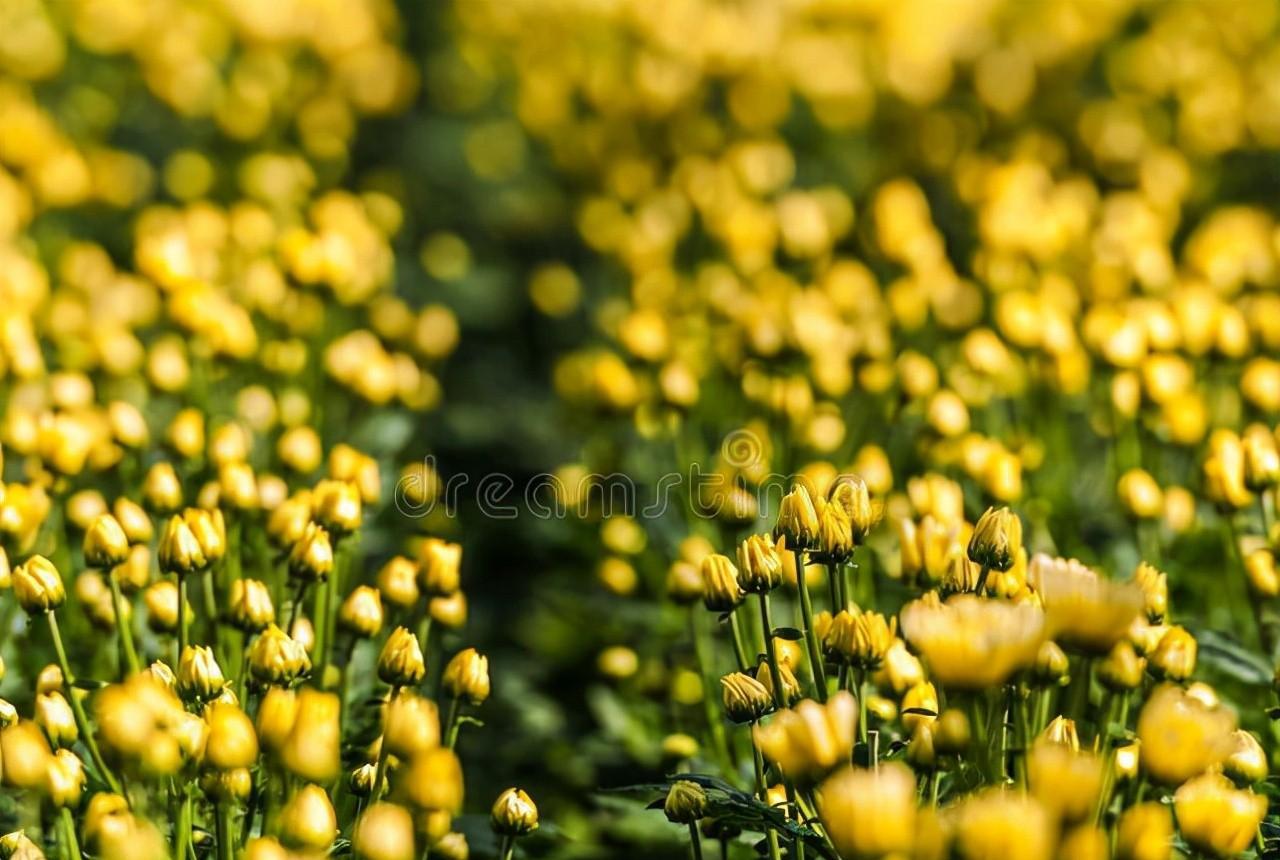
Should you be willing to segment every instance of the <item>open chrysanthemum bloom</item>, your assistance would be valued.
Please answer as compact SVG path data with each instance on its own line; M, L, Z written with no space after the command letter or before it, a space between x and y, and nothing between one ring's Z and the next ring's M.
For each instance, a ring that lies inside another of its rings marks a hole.
M1003 684L1017 671L1033 664L1045 635L1045 614L1039 607L1026 603L1018 604L982 598L967 594L956 595L943 602L934 594L930 593L904 607L899 618L904 639L922 656L932 679L946 688L976 690Z

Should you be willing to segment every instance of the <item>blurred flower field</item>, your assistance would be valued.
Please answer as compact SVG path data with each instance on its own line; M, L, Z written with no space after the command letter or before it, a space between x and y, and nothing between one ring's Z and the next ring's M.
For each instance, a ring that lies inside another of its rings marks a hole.
M1278 645L1280 634L1280 3L1273 0L504 0L0 0L0 857L125 860L765 857L771 860L1153 860L1280 856Z

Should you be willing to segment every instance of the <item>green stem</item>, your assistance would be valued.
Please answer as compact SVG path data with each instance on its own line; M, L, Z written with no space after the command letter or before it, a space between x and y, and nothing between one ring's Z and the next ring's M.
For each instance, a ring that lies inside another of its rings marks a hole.
M460 725L458 718L460 714L460 700L457 698L451 698L449 709L447 715L445 737L445 746L451 749L455 747Z
M789 780L784 782L784 786L792 812L796 821L799 822L803 819L800 806L794 786ZM798 835L794 835L791 854L798 860L804 860L805 856L805 845L802 838Z
M127 616L124 610L125 604L118 580L114 574L109 572L107 577L109 581L112 594L113 610L115 615L117 635L123 650L126 664L130 674L135 674L141 670L140 662L134 645L131 621L131 616Z
M693 860L703 860L703 855L701 845L701 840L697 821L692 821L688 823L688 828L690 836L690 847Z
M69 807L62 806L59 812L60 820L64 835L65 844L69 852L70 857L77 860L82 856L76 833L76 827L73 815Z
M177 615L178 637L178 652L174 667L178 667L181 662L181 656L188 646L187 613L187 598L186 577L180 573L177 578L178 588L178 610Z
M174 854L175 860L181 860L186 857L191 844L192 826L192 802L191 793L188 785L184 784L181 789L182 798L179 812L175 827L175 847Z
M859 725L858 729L860 742L865 744L867 740L867 732L868 712L865 682L866 670L858 667L855 671L856 694L859 704Z
M786 706L785 695L776 650L776 645L772 632L773 628L771 618L770 599L768 593L762 593L758 595L766 649L766 659L768 663L773 690L774 703L777 710L783 710Z
M511 860L514 850L514 839L510 836L503 836L500 844L499 853L500 860Z
M121 793L120 784L103 759L82 704L75 688L75 678L68 661L54 611L49 611L46 616L67 691L67 698L71 705L80 738L85 744L96 768L113 793Z
M821 653L813 626L813 614L811 602L805 579L805 560L803 551L794 551L800 607L804 636L810 664L810 669L818 700L824 704L828 696L826 682Z
M689 609L689 620L697 664L706 690L713 690L717 688L709 656L710 651L706 640L705 625L700 622L702 613L695 607ZM714 695L703 695L702 699L707 726L712 737L713 745L720 757L726 772L735 773L734 762L730 752L723 722L717 710Z
M985 589L987 580L991 569L989 565L984 563L981 567L979 575L976 584L975 593L979 595L983 594Z
M301 580L296 588L291 608L288 626L285 632L291 635L295 623L299 615L301 606L305 598L307 589L309 584L307 580Z
M762 804L768 805L768 788L765 776L764 762L762 754L753 741L752 745L756 786L758 798ZM770 860L780 860L780 848L776 831L771 826L766 832L769 849Z
M375 771L375 781L370 796L370 803L376 803L381 797L386 774L388 756L386 746L386 740L384 736L379 744L379 749ZM387 702L391 702L398 695L400 688L393 685Z
M218 801L215 805L217 850L218 860L234 860L235 847L232 841L232 824L230 804L226 801Z
M746 673L751 665L743 639L740 625L737 617L736 608L727 613L735 654L737 660L739 671Z

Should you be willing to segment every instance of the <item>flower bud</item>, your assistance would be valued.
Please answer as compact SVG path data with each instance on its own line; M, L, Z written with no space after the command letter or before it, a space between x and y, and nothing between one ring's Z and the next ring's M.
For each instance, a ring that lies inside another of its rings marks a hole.
M841 507L829 504L822 507L819 517L819 526L817 540L811 548L815 559L831 564L840 564L852 557L856 547L853 541L852 532L853 528L847 512Z
M378 573L376 581L378 590L382 598L396 607L406 609L411 608L419 601L420 592L417 584L418 566L410 559L404 556L395 556L388 561Z
M1116 860L1168 860L1172 855L1173 831L1172 817L1168 807L1159 802L1146 802L1127 808L1121 815L1117 826L1116 851Z
M123 529L117 519L110 514L99 514L91 523L85 534L83 542L83 552L86 563L93 567L109 569L124 562L129 555L129 542Z
M473 705L480 705L489 697L490 683L487 657L480 654L473 648L467 648L454 656L445 667L441 680L442 688L455 698L464 699Z
M1149 663L1154 673L1160 677L1175 681L1184 681L1194 672L1197 658L1197 642L1191 634L1180 626L1171 626L1160 639L1159 643L1149 656Z
M462 767L454 751L446 747L436 747L419 753L412 758L403 782L406 795L415 806L423 810L437 810L456 815L461 809L464 791Z
M289 571L291 576L302 581L319 582L327 579L333 567L333 551L327 530L314 523L309 523L302 536L293 546L290 552L288 561Z
M769 535L757 534L746 538L739 546L737 552L740 586L748 592L764 594L777 587L782 581L782 563L775 542Z
M138 544L131 547L126 561L111 570L110 575L119 584L122 591L126 594L132 594L138 590L144 588L151 580L151 562L152 556L150 547L145 544Z
M460 590L446 597L431 598L428 602L428 612L433 621L447 629L454 630L460 629L466 624L467 614L467 602L464 592Z
M457 832L451 832L440 838L432 847L432 854L443 860L469 860L470 856L468 843L464 834Z
M0 837L0 858L7 860L45 860L45 855L38 845L25 835L24 831L13 831Z
M58 570L48 559L40 555L35 555L13 570L13 589L16 600L26 612L33 615L50 612L65 603L66 592Z
M1022 544L1022 525L1020 519L1007 508L988 508L976 524L968 546L968 558L976 564L1001 572L1006 571L1012 566Z
M336 778L340 771L341 702L337 694L321 692L307 686L298 693L297 708L291 729L279 752L280 761L287 771L305 780L326 784Z
M177 692L186 701L196 701L214 699L226 685L226 681L211 648L195 645L188 645L182 652L177 673Z
M929 722L918 723L912 733L906 749L906 761L918 770L930 770L936 765L936 752L933 739L933 723Z
M255 640L249 651L249 668L252 675L259 682L265 684L288 685L300 675L310 670L311 664L305 648L274 624L270 624Z
M175 515L169 519L160 538L158 549L158 561L162 571L180 576L192 574L206 567L206 559L202 548L195 535L183 518Z
M372 638L380 632L383 622L383 608L379 591L369 586L362 585L353 590L339 609L338 622L342 627L356 636L364 638Z
M56 748L73 746L79 735L78 729L72 709L66 698L58 690L51 690L37 695L35 703L35 721L44 732L52 745Z
M1163 515L1164 509L1163 493L1159 485L1151 475L1144 470L1135 468L1123 473L1117 484L1117 495L1131 517L1141 520L1150 520L1157 519Z
M412 814L403 807L391 803L381 802L370 806L357 821L351 839L352 849L359 860L414 860L416 856L414 840L414 824Z
M725 712L732 721L739 723L755 722L769 710L773 703L771 693L760 682L745 673L735 672L721 678L722 697Z
M1167 576L1146 562L1141 562L1135 571L1134 580L1143 591L1145 608L1148 619L1151 623L1160 623L1163 619L1168 610L1168 595Z
M664 802L664 812L668 820L674 823L687 824L700 820L706 814L707 800L705 791L698 783L687 780L677 780L671 786Z
M404 759L409 759L419 752L439 746L441 737L438 710L433 702L408 690L401 690L384 705L382 717L382 741L386 752Z
M1243 787L1260 782L1268 776L1268 759L1265 751L1253 733L1238 728L1231 736L1232 750L1222 764L1223 772L1238 785Z
M245 462L232 462L221 465L218 474L219 500L228 509L240 511L256 510L260 506L257 482L252 466Z
M416 636L405 627L397 627L389 636L378 658L377 669L380 680L394 687L413 686L420 682L425 673L424 659Z
M1045 641L1040 648L1032 672L1033 677L1041 686L1050 686L1065 685L1069 678L1069 660L1064 651L1054 641Z
M296 722L299 708L298 693L285 687L273 686L268 689L261 700L255 722L256 733L262 746L271 752L278 753L282 750Z
M1179 831L1190 846L1206 855L1218 857L1235 857L1254 841L1259 826L1266 814L1268 805L1266 797L1247 790L1236 789L1226 777L1211 771L1184 782L1175 792L1174 805Z
M521 789L509 788L498 797L491 810L491 826L496 835L514 837L525 836L538 828L538 810L529 795Z
M362 521L362 502L358 489L353 485L345 481L327 479L319 482L315 487L313 504L315 520L331 533L339 538L358 529Z
M246 633L256 633L263 630L275 620L275 613L269 590L265 583L254 579L237 579L231 583L229 603L227 615L232 624L238 629Z
M374 784L377 778L377 766L372 763L367 763L354 769L348 777L348 788L355 797L366 798L371 796L374 791Z
M52 754L45 737L35 722L22 720L0 731L0 758L3 762L3 784L16 789L32 789L43 788L46 784L48 767Z
M427 538L423 542L419 552L419 583L423 592L430 596L447 596L457 591L460 585L460 566L462 549L459 544L447 542L436 538Z
M744 594L739 584L737 569L725 555L713 554L708 556L702 561L701 570L703 581L703 601L708 610L720 612L731 611L742 602Z
M790 666L779 658L778 672L783 690L781 700L785 706L799 700L802 696L802 688ZM776 702L778 699L773 688L772 673L767 662L761 662L757 668L755 678L764 688L771 702Z
M129 499L122 496L117 498L113 505L113 513L124 533L130 545L145 544L150 542L154 535L154 529L150 518L142 507Z
M252 777L248 768L242 767L229 770L217 771L208 771L202 774L200 784L202 790L212 799L216 801L240 802L246 800L252 791Z
M691 562L682 559L674 562L668 569L666 581L666 593L669 599L678 605L685 606L695 603L703 597L703 582L699 567Z
M144 500L153 512L164 514L176 512L183 505L183 495L181 483L172 465L166 462L158 462L150 468L144 480L142 491Z
M1268 598L1280 595L1280 576L1277 572L1275 556L1271 549L1264 547L1259 547L1248 554L1245 559L1245 570L1250 589L1255 595L1261 598Z
M51 803L56 807L66 807L73 808L79 805L86 778L84 767L80 759L69 749L60 749L50 758L47 775L47 795Z
M1122 640L1114 646L1106 657L1097 664L1097 672L1099 681L1110 690L1122 693L1136 688L1141 684L1146 663L1145 659L1140 656L1130 641Z
M266 527L268 536L277 548L290 548L301 539L307 526L311 522L312 510L309 497L305 492L297 494L278 505L268 518Z
M158 581L148 586L143 595L148 614L147 621L149 627L157 632L171 633L177 630L179 590L172 581Z
M302 850L326 851L331 847L338 832L336 815L326 792L319 785L309 784L296 791L281 811L278 824L282 841L291 848Z
M166 440L176 453L187 459L194 459L202 454L205 444L204 416L197 408L186 408L177 413L166 430Z
M238 705L215 701L206 708L203 715L208 731L205 747L205 764L224 771L251 767L256 761L259 749L258 740L252 721Z
M814 545L818 541L820 524L817 511L812 498L803 483L797 483L781 500L777 522L774 531L775 538L780 537L785 538L787 546L797 551L802 551Z
M187 508L181 516L201 548L205 567L215 564L226 555L226 533L225 520L220 509L207 510L199 508Z
M1060 715L1054 718L1038 737L1036 742L1063 746L1075 751L1079 749L1079 741L1075 721Z

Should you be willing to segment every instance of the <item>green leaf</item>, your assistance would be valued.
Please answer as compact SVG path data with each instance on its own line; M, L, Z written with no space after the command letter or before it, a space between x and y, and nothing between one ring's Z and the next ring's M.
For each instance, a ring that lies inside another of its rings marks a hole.
M1255 685L1270 685L1273 674L1272 668L1262 656L1247 649L1234 639L1212 630L1200 629L1191 631L1197 640L1199 655L1201 662L1243 683Z
M775 637L790 641L797 641L803 638L803 633L799 629L792 627L778 627L773 632Z

